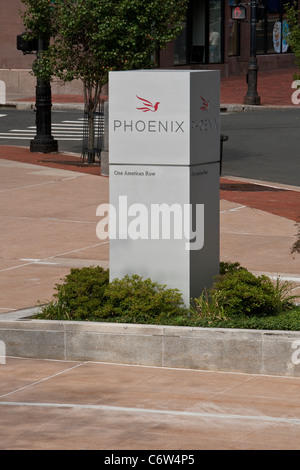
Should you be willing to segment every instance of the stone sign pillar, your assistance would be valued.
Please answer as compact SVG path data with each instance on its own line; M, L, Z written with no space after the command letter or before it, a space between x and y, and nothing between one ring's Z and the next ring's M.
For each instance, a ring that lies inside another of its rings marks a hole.
M135 71L110 72L109 80L109 148L110 200L109 227L110 249L110 280L128 275L137 274L181 291L186 305L193 298L199 296L204 288L208 288L219 271L219 182L220 160L220 80L218 71L188 71L143 70Z
M0 80L0 104L2 105L6 104L6 86L5 82Z

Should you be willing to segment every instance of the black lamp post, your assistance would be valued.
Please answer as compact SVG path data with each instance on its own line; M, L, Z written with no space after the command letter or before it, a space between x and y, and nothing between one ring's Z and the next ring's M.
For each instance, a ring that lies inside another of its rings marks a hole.
M251 14L250 23L250 56L249 60L247 80L248 86L248 90L246 95L244 98L244 104L255 105L260 105L260 97L257 92L257 81L258 67L256 55L256 33L257 11L256 0L251 0L250 5Z
M58 142L53 137L51 131L51 115L52 101L50 81L45 81L40 78L37 78L36 93L36 135L33 140L30 141L30 152L53 153L58 151ZM37 56L41 55L46 47L43 39L38 39L38 47Z
M51 134L51 114L52 102L50 81L45 81L37 77L36 94L36 135L32 141L30 141L30 152L53 153L58 151L58 144ZM17 36L17 49L22 51L24 55L27 54L31 54L35 51L38 58L42 55L44 50L47 48L47 42L40 38L38 39L26 40L26 32Z

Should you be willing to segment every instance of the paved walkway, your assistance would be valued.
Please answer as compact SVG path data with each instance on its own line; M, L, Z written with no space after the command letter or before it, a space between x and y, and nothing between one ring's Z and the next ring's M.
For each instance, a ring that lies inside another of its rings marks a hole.
M291 88L294 80L293 75L300 72L298 68L286 68L273 71L258 71L257 88L257 92L261 99L261 106L272 106L276 107L283 106L293 106L291 99L292 94L296 90ZM221 103L233 103L242 104L246 93L247 93L247 86L245 76L232 76L221 79Z
M98 464L103 463L104 457L111 457L113 451L121 451L117 456L122 456L122 451L131 451L134 457L134 450L146 450L168 451L175 454L179 451L190 454L197 450L295 450L300 448L300 415L299 404L300 378L266 377L253 375L129 366L111 364L32 360L28 359L8 359L6 365L0 365L0 450L53 450L67 449L74 450L102 450L107 451L99 454ZM199 468L201 455L196 456L195 468ZM143 453L139 459L148 459ZM144 464L140 461L138 469Z
M0 449L105 449L109 457L112 450L187 450L298 449L300 445L300 379L213 372L180 370L93 363L50 361L6 357L5 365L0 363ZM86 168L75 165L79 160L71 155L55 155L56 162L60 159L68 164L53 163L53 157L31 153L23 148L0 146L0 221L0 317L50 300L54 286L71 268L98 264L108 267L108 244L96 238L96 207L108 199L108 178L100 176L100 167ZM220 208L221 230L221 259L239 262L252 271L295 281L300 292L300 256L289 253L297 232L295 224L300 206L300 188L229 177L221 178ZM269 75L261 92L263 104L271 96L273 105L290 105L290 69L286 81L287 90L283 90L283 74ZM243 84L241 77L223 80L223 103L243 103L237 92ZM61 97L65 102L75 98Z
M6 147L2 146L0 150L0 217L1 221L0 270L0 313L31 307L50 300L56 283L69 272L70 268L100 264L108 268L109 250L108 242L99 240L96 235L97 217L96 212L98 205L108 202L108 190L109 178L100 176L99 165L96 175L87 173L87 169L77 166L39 163L36 159L45 157L37 154L33 158L27 149ZM252 271L294 281L300 288L300 256L290 254L297 232L296 225L300 204L300 188L239 179L227 177L221 178L220 209L221 231L221 259L225 261L237 261ZM55 155L56 162L61 158L65 161L67 155Z

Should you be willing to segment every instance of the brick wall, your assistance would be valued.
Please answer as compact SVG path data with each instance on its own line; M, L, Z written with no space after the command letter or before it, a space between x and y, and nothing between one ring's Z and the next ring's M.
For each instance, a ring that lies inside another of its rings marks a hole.
M21 0L10 0L7 2L3 0L0 3L0 69L10 69L14 68L19 69L29 69L35 57L34 55L28 55L24 56L22 52L16 49L16 36L24 31L22 20L19 11L23 6Z

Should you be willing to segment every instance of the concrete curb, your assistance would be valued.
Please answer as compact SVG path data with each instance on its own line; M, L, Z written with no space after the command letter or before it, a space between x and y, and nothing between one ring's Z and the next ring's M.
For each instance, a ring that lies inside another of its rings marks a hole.
M86 361L190 369L283 376L300 377L300 332L279 331L200 328L128 324L34 320L25 317L34 313L37 309L29 309L8 314L6 318L1 314L0 329L0 341L5 342L6 356L57 360Z
M292 109L297 107L294 105L255 105L233 104L221 104L220 106L220 110L224 112L237 112L256 111L270 109Z
M7 102L6 104L2 104L0 105L0 109L11 108L9 109L26 110L33 110L35 106L35 102ZM84 104L82 103L52 103L52 110L84 110Z
M271 109L291 109L297 107L294 105L247 105L236 103L237 104L231 103L228 104L220 104L220 112L241 112L262 110ZM0 109L10 108L20 110L29 110L34 109L36 103L32 102L25 102L12 101L5 104L0 104ZM84 103L52 103L52 110L84 110Z

